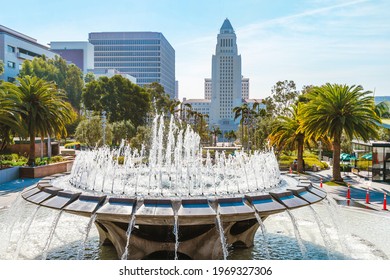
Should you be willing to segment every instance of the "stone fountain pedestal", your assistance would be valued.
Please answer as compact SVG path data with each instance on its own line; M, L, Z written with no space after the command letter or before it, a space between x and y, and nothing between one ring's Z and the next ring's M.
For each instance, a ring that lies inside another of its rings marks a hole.
M319 202L326 197L326 193L320 189L314 187L304 178L298 178L299 182L297 187L267 194L257 193L211 198L200 197L174 198L140 198L134 197L126 198L102 195L91 195L87 193L64 190L52 184L52 180L65 174L59 174L43 178L37 185L24 191L21 197L30 202L43 206L87 217L95 216L95 224L99 233L101 244L105 245L110 244L114 246L120 259L124 254L128 243L127 259L159 259L174 258L176 254L179 259L223 259L223 244L246 247L253 246L254 236L259 226L256 215L263 220L270 215ZM225 240L221 240L220 230L223 230L223 235ZM177 230L175 236L175 226Z

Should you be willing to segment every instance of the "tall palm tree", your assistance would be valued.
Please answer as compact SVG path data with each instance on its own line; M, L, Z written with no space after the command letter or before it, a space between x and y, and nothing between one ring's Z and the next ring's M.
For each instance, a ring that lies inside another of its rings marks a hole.
M244 103L240 106L238 106L233 108L234 116L234 120L240 118L241 132L241 144L244 145L244 134L245 128L248 123L250 120L249 119L251 116L252 111L249 107L247 103Z
M25 130L30 140L30 147L28 163L31 166L35 164L35 138L37 135L42 138L48 135L59 135L66 130L65 125L71 122L74 118L75 114L70 104L65 99L65 93L59 90L55 84L36 77L26 76L22 78L17 78L17 84L9 83L3 83L9 94L16 96L19 102L15 106L18 110Z
M314 87L307 95L309 101L305 107L303 122L303 128L308 135L317 138L327 135L332 142L333 150L333 181L342 181L340 166L341 136L344 134L349 139L355 137L367 141L372 137L377 137L378 125L381 121L377 114L374 112L375 107L373 98L370 91L364 91L361 85L357 85L350 86L344 85L328 83L320 87Z
M211 134L213 139L216 139L212 141L212 145L216 146L218 137L218 135L222 135L222 132L218 126L213 126L211 130L210 131Z
M390 109L389 102L387 101L383 101L375 105L375 112L378 116L382 118L383 117L388 117L390 113Z
M15 95L7 94L2 86L0 89L0 151L2 151L8 144L12 143L12 131L19 133L22 133L20 124L21 124L20 118L20 114L15 106L19 101Z
M297 150L297 171L301 173L304 171L303 160L303 152L305 140L305 134L302 128L302 119L304 104L299 102L297 105L292 105L292 107L288 108L291 117L284 116L280 116L277 118L277 122L270 135L269 134L270 144L275 145L279 151L284 148L288 148L292 150L296 148Z

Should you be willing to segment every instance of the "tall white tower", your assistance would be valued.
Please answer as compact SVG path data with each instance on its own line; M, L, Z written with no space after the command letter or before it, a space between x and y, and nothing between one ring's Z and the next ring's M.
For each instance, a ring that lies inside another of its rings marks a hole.
M242 104L242 87L241 64L241 55L238 55L236 40L236 35L232 26L229 20L225 19L218 35L215 55L212 56L211 100L210 109L210 118L209 123L211 127L218 126L223 133L232 130L236 130L239 122L239 120L234 121L234 117L233 108Z

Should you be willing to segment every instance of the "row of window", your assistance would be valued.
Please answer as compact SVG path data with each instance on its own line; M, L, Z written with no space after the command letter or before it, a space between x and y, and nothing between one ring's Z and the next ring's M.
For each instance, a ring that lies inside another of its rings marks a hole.
M15 53L15 47L8 45L7 46L7 51L11 53Z
M146 63L138 62L140 63L124 62L116 62L111 64L118 66L119 67L160 67L161 65L161 63L157 63L149 62L151 63ZM111 62L110 60L106 60L98 58L99 59L95 59L95 63L98 63Z
M233 47L233 39L221 39L220 42L220 46L223 47Z
M7 64L8 67L14 69L16 67L16 63L11 61L8 61Z
M94 45L148 45L152 44L155 45L160 44L160 40L90 40L90 43Z
M95 57L131 57L135 59L137 57L138 57L145 60L148 59L159 59L155 61L160 61L160 52L152 52L154 51L148 52L138 52L140 51L134 52L125 52L127 51L119 52L97 52L95 51L94 53Z
M160 50L160 46L95 46L95 51L158 51Z
M137 77L137 84L147 84L155 82L159 82L160 84L160 80L158 79L150 79L152 78L148 79L141 79L143 78L139 79Z
M129 56L117 56L95 55L95 60L108 61L128 62L137 62L135 61L144 62L160 62L160 57L149 57Z
M95 67L110 68L115 68L121 71L122 72L136 72L134 73L141 72L160 72L160 68L125 68L120 66L116 63L95 63ZM124 66L126 66L125 64Z

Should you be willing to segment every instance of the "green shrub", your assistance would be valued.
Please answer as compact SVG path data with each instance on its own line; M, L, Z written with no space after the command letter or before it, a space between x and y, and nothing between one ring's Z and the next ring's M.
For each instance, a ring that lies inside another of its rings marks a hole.
M54 163L63 161L63 157L61 156L55 156L51 157L49 161L50 163Z
M66 144L65 143L64 148L71 149L75 149L76 147L76 145L81 145L80 142L71 142Z

